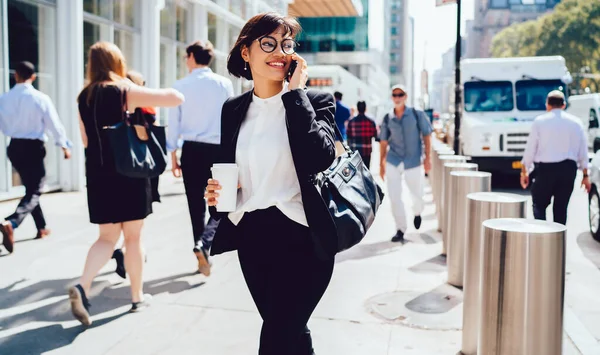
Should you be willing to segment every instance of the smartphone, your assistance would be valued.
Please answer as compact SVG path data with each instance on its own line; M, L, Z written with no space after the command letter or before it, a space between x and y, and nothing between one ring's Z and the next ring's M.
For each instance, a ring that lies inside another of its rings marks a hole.
M288 82L291 80L292 75L293 75L296 68L298 64L299 63L295 60L293 60L290 65L288 74L287 78L286 78Z

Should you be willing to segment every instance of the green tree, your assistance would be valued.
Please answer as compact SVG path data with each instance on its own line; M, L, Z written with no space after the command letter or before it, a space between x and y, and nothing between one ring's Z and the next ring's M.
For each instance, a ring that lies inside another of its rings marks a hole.
M497 57L541 56L554 55L560 55L564 57L570 72L577 73L583 67L589 66L593 71L598 71L600 62L600 0L565 0L555 7L554 11L535 20L513 25L503 30L494 37L492 44L492 56Z

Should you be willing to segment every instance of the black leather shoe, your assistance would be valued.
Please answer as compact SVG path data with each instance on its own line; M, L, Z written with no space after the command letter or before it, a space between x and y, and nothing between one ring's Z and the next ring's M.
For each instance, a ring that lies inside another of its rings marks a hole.
M115 249L113 253L112 258L115 259L117 265L115 271L121 278L126 279L126 271L124 263L124 255L121 249Z
M396 234L391 240L393 242L397 242L404 243L405 241L404 237L404 233L402 231L398 230Z
M414 225L417 230L419 230L422 223L422 219L421 216L415 216L414 219Z

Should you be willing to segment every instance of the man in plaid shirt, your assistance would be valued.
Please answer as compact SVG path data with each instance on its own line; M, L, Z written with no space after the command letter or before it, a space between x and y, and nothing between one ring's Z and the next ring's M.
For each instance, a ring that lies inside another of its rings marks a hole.
M370 169L370 165L372 149L372 141L377 135L377 130L375 122L369 117L365 115L366 109L366 103L360 100L357 104L358 115L353 118L348 122L347 131L347 136L348 144L351 150L359 152L366 166Z

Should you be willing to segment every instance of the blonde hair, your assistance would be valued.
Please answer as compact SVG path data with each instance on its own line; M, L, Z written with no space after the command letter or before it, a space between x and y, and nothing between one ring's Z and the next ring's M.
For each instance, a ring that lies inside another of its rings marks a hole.
M90 104L93 90L96 86L103 84L109 84L118 82L127 77L127 68L125 59L120 49L113 43L103 41L94 43L90 48L88 54L88 60L86 74L86 78L87 84L82 91L82 94L87 88L87 103Z

